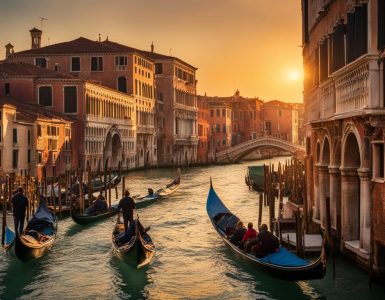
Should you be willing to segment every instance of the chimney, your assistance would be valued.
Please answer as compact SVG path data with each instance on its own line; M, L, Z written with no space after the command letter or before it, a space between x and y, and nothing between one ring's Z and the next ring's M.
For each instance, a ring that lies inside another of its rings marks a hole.
M32 49L36 49L41 47L41 39L42 31L38 29L34 28L30 30L31 36L32 41L31 46Z
M9 44L5 45L6 51L6 58L10 56L10 55L14 53L14 47L11 43L7 43Z
M151 47L151 51L153 54L154 50L154 45L152 41Z

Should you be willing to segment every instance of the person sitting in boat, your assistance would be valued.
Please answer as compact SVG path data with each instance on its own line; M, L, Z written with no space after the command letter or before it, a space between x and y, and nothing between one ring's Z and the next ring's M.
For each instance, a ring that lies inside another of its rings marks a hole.
M255 242L256 242L251 249L251 252L258 257L263 257L271 253L273 253L279 249L279 242L278 238L273 235L268 229L268 227L266 224L262 224L260 228L260 231L257 237Z
M154 193L154 192L152 188L148 188L148 193L151 197Z
M237 246L241 245L242 240L247 230L246 229L244 226L242 221L238 221L237 226L236 224L236 229L230 239L230 242Z
M100 214L106 211L107 209L107 204L104 197L100 194L91 206L86 209L85 214L88 215L95 215Z
M248 252L250 251L252 245L254 245L257 234L256 230L253 227L253 223L251 222L248 223L248 228L244 236L243 235L242 244L244 245L244 249Z

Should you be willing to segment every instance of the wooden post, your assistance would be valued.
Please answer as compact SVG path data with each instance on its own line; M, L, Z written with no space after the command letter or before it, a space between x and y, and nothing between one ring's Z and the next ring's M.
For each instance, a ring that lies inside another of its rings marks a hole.
M122 199L124 197L125 191L125 176L123 176L122 179Z
M54 214L56 215L57 210L55 190L53 189L55 189L54 185L56 180L55 167L56 166L52 166L52 180L51 191L51 195L54 207Z
M87 168L88 182L88 194L87 207L91 206L93 193L92 180L92 176L91 167L89 163Z
M83 181L83 171L81 170L78 171L79 188L80 208L81 214L84 214L84 198Z
M47 198L48 200L47 193L47 180L46 171L46 167L43 167L43 192L45 199L47 206L48 204Z
M104 183L103 187L105 191L105 199L107 199L107 194L108 190L107 183L107 169L108 159L105 160L104 169Z
M111 175L111 168L109 168L109 175L108 190L108 199L109 207L111 207L111 178L112 180Z
M7 189L5 186L5 190L3 194L3 192L2 183L0 186L0 197L1 195L3 196L3 200L2 223L2 236L1 243L3 247L5 243L5 241L6 217L7 211L6 194ZM7 184L7 180L5 184L6 186Z
M296 246L297 256L303 258L303 242L302 244L303 239L302 222L302 220L300 212L300 208L298 207L296 214Z
M258 219L258 231L260 227L261 226L262 218L262 212L263 200L263 196L261 192L259 195L259 204Z
M69 184L68 175L68 171L65 171L64 179L65 185L64 184L65 188L65 206L68 206L68 196Z
M326 224L327 240L330 251L332 257L333 271L333 279L335 279L336 270L335 269L335 263L334 246L332 234L331 223L330 203L330 197L326 197Z
M60 218L62 218L62 203L61 188L60 177L58 180L58 192L59 212Z

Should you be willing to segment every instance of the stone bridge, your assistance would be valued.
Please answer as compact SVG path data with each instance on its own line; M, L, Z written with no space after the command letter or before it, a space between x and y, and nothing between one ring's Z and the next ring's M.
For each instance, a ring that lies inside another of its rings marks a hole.
M268 136L269 137L262 137L244 142L232 147L222 151L216 153L216 163L220 164L233 163L240 161L242 158L254 150L263 147L275 147L289 152L295 155L303 155L305 152L305 147L298 145L292 143L281 139Z

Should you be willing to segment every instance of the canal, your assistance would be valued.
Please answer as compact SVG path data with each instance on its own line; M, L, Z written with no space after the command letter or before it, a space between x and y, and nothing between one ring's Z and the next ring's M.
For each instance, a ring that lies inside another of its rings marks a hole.
M231 252L222 242L214 230L207 216L205 207L210 175L217 193L231 210L246 222L251 221L257 224L258 208L258 195L254 192L250 192L244 182L244 177L248 165L254 165L258 162L244 162L228 166L198 167L182 170L181 187L174 195L137 211L143 224L151 227L150 234L156 246L156 253L152 262L149 266L136 270L124 264L115 257L111 249L111 234L114 224L113 218L85 227L75 224L70 217L60 221L57 242L49 254L42 258L25 264L13 257L1 253L0 258L0 299L53 299L188 299L307 299L311 298L332 299L385 299L385 287L376 284L369 290L367 274L342 257L337 258L336 280L332 280L332 272L330 262L325 280L287 282L273 278L259 272ZM176 169L159 169L127 173L126 183L133 194L139 193L145 195L148 187L156 189L162 186L176 175ZM262 215L267 223L268 211L267 207ZM276 164L286 157L269 160Z

